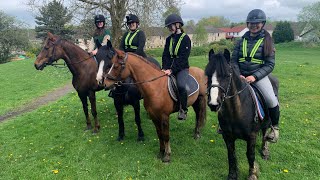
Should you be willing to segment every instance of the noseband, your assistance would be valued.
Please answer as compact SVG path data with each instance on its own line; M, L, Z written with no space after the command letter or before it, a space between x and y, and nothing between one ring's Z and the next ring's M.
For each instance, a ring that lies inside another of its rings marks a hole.
M106 75L105 78L109 79L110 80L116 81L116 84L120 82L121 82L121 75L124 69L125 69L125 65L128 58L128 54L126 53L125 52L125 57L122 59L117 58L119 59L117 60L120 60L119 63L121 66L120 72L118 76L116 77L112 75L111 76L111 71L112 71L114 67L114 62L112 65L109 71Z

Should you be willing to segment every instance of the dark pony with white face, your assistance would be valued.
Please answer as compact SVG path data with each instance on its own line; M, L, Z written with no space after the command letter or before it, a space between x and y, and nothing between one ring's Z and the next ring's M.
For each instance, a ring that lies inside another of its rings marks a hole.
M235 69L230 61L230 52L225 49L223 54L219 53L215 54L212 48L209 53L209 62L206 67L205 72L208 78L208 87L207 91L208 97L208 105L212 111L218 112L218 118L220 126L223 132L223 138L227 147L228 153L229 170L228 179L238 179L238 173L235 149L235 139L241 139L247 141L247 153L246 153L249 165L249 179L257 179L258 173L258 168L255 162L255 151L256 139L259 131L262 130L262 149L261 154L264 159L268 159L269 155L268 144L265 136L267 128L270 123L267 113L263 120L257 119L256 109L255 106L249 85L244 79L240 78L240 74L238 69Z
M141 126L140 109L140 100L143 98L137 87L133 82L132 78L129 77L120 83L114 86L110 91L109 96L113 98L118 117L119 131L118 140L120 141L124 139L125 134L124 129L124 125L123 114L124 106L128 105L132 105L134 109L135 115L135 121L138 128L138 141L144 141L144 134ZM104 73L108 72L112 65L111 60L115 54L115 51L110 41L108 41L107 45L99 47L99 49L96 55L97 60L99 65L99 69L96 78L100 85L103 83L104 77ZM158 62L154 62L160 70L160 66ZM104 88L107 90L108 88Z

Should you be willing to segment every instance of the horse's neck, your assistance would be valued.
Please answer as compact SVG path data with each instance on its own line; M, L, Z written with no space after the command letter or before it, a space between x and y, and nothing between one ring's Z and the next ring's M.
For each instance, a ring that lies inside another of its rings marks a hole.
M69 69L72 73L74 75L78 75L83 73L87 73L83 70L83 65L89 62L85 62L84 59L84 58L91 58L87 53L78 46L70 42L66 41L65 41L63 46L62 47L65 53L65 57L63 57L63 58L67 64L67 65ZM90 61L89 59L87 60ZM82 61L84 62L81 62Z
M132 56L127 62L130 66L131 75L133 78L135 82L144 82L146 83L141 83L137 85L141 88L143 89L141 90L146 92L144 93L152 93L154 92L149 90L153 88L151 88L153 82L157 83L157 87L161 87L165 86L160 83L164 82L160 80L163 78L160 78L151 82L147 82L164 74L163 73L163 72L155 68L150 64L141 59L139 59L139 57Z

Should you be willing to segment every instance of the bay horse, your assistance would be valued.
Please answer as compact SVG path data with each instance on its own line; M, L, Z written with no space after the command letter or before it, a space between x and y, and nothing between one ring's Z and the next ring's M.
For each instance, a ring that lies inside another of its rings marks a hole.
M258 119L257 115L256 106L250 91L250 86L244 79L240 78L240 74L239 70L233 67L230 61L230 52L225 49L224 53L213 54L215 52L211 49L209 53L209 62L206 67L205 72L208 77L208 105L212 111L218 112L218 119L222 132L223 139L227 147L229 168L228 179L238 179L238 175L237 162L235 150L235 139L241 139L247 141L247 150L246 154L249 165L249 175L248 179L257 179L258 175L258 165L255 161L255 148L257 135L260 130L262 131L262 147L261 154L263 159L269 159L269 150L266 135L267 128L270 126L270 120L267 112L262 120ZM276 94L278 94L278 82L276 78L272 76L270 79L275 89Z
M93 56L89 54L78 46L71 42L60 38L60 37L49 32L47 37L44 43L44 46L40 53L37 57L34 63L36 70L42 70L48 65L52 65L53 62L58 60L63 59L73 76L72 79L72 83L77 92L80 99L82 103L84 113L86 117L86 121L87 125L86 130L92 129L91 122L88 112L88 103L87 99L88 97L91 105L91 112L94 118L95 124L93 132L96 133L100 129L100 125L99 121L97 117L96 104L96 97L95 92L103 89L103 86L99 86L96 77L98 69L97 63ZM143 133L140 124L140 119L138 119L136 123L138 127L138 140L139 138L143 139ZM122 119L123 114L118 112L118 118ZM119 126L119 132L124 131L120 128L123 126ZM135 109L135 112L140 111L140 109ZM117 102L113 103L117 105Z
M160 147L160 151L158 157L164 162L170 162L170 156L171 152L169 130L169 115L177 111L174 100L170 96L168 89L168 77L158 68L152 63L143 58L132 53L126 53L120 50L110 47L109 52L111 55L107 57L112 63L108 72L104 72L104 79L103 83L106 88L111 88L114 84L131 76L141 92L144 99L144 106L155 126L159 141ZM196 115L196 120L194 132L194 139L200 138L200 129L204 126L206 118L206 82L207 80L203 70L196 67L190 67L189 72L199 82L199 90L188 98L188 106L192 105Z

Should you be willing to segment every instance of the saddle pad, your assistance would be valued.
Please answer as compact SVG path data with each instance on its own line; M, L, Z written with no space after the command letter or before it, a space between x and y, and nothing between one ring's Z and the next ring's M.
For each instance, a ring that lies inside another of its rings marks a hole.
M263 120L265 116L265 113L261 103L259 100L255 91L252 87L251 84L249 87L251 90L253 98L255 102L254 104L255 104L258 115L260 120Z
M197 81L193 76L189 74L186 86L187 93L188 97L192 96L192 95L198 91L199 91L199 85ZM176 82L176 78L172 75L170 75L168 79L168 90L171 97L176 103L178 100L177 96L178 90Z

